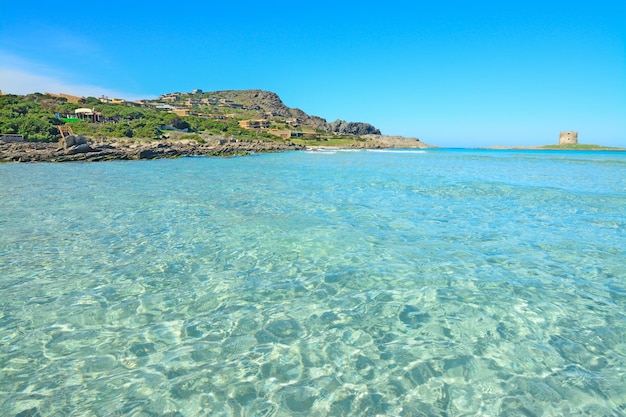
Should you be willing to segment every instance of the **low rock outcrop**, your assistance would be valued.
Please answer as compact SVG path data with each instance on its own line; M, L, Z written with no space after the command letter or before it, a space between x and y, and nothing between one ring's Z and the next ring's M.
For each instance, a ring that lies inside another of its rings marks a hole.
M70 135L64 137L59 140L58 145L58 150L64 152L69 155L92 152L94 151L88 143L87 138L82 135Z
M305 149L303 146L288 142L274 142L228 139L212 143L199 143L194 141L180 142L159 141L144 143L111 143L95 144L83 143L75 144L71 140L66 142L67 146L60 146L54 143L0 143L0 161L27 162L36 162L93 161L171 158L191 156L227 156L269 152L276 152Z
M63 137L58 141L59 149L67 150L74 146L82 145L87 144L87 138L82 135L71 135Z
M430 148L433 147L420 141L420 139L414 137L392 136L376 134L369 134L361 136L365 141L365 147L374 145L375 147L382 148Z

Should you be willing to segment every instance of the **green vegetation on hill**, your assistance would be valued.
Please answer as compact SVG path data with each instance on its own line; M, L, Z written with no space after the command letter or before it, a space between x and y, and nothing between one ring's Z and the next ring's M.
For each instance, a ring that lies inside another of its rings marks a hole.
M206 134L239 139L258 139L280 141L281 139L264 131L247 130L240 127L237 121L254 116L258 117L258 113L236 109L229 109L228 113L236 117L221 119L194 116L179 116L168 111L145 106L139 107L133 105L102 103L97 98L89 97L78 103L68 103L66 98L35 93L24 96L12 95L0 95L0 133L22 135L27 141L40 142L52 142L61 138L57 127L70 121L73 132L100 139L115 138L159 139L168 134L168 126L193 133L201 132ZM88 120L75 120L74 111L81 107L91 108L100 113L100 122L96 123ZM215 114L225 114L224 108L204 106L203 111ZM199 134L188 137L201 140Z
M184 131L192 135L187 137L200 141L210 138L226 138L273 141L285 141L284 137L309 145L348 146L362 140L359 135L380 134L379 130L366 123L337 121L332 123L315 116L310 116L301 110L287 107L275 93L258 90L227 90L214 92L176 93L165 94L156 99L137 102L110 102L93 97L82 98L76 103L69 103L65 97L36 93L24 96L12 95L0 95L0 134L13 134L22 135L26 141L45 142L57 141L60 137L57 126L69 123L73 132L101 140L115 138L139 140L150 140L181 136L179 131ZM240 126L240 120L268 120L273 134L267 129L246 129ZM91 119L85 114L82 119L74 111L79 108L93 109L98 115L98 120Z
M624 148L608 147L599 145L591 144L568 144L560 145L547 145L540 147L543 149L552 149L556 150L560 149L567 150L620 150Z
M26 96L22 96L6 95L0 96L0 133L17 134L22 135L29 140L34 141L49 141L58 138L58 130L56 126L65 123L55 117L55 113L60 112L65 113L73 110L72 106L62 101L55 101L46 99L46 96L39 94L33 94Z
M58 140L60 136L57 126L63 125L70 115L72 129L76 133L83 133L95 136L99 134L112 137L131 137L136 136L155 137L159 126L167 121L156 110L145 108L135 108L122 105L116 105L104 104L94 98L87 98L81 103L71 104L64 98L50 96L36 93L24 96L10 95L0 95L0 133L7 134L19 134L29 141L49 142ZM74 120L74 110L80 107L96 107L104 119L110 119L107 123L91 123L80 120Z

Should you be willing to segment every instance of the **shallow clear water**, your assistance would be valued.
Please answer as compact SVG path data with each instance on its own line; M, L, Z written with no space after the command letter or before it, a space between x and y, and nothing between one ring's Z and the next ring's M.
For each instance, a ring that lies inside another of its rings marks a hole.
M0 165L0 414L56 416L376 416L622 416L626 411L626 153L430 150L420 151L296 152L227 159L209 158L122 162Z

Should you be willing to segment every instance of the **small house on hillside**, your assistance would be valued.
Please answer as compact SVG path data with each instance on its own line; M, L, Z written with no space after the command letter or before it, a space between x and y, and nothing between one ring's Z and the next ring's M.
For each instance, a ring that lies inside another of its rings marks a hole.
M165 101L174 102L179 100L180 93L167 93L169 94L164 94L159 97L160 100Z
M98 99L98 100L103 103L114 104L122 104L126 103L126 100L117 98L112 98L105 96L103 96Z
M186 116L195 115L195 113L188 109L174 109L170 111L173 113L174 113L179 116Z
M239 126L246 129L253 130L257 130L266 129L270 127L270 121L268 120L262 119L259 119L255 120L242 120L238 122Z
M177 108L173 106L168 104L157 104L153 107L156 109L162 110L166 110L171 111L176 109Z
M85 99L85 97L81 97L63 93L56 94L48 92L44 93L46 95L54 97L64 98L66 99L68 103L79 103L80 101Z
M184 105L189 107L198 106L201 104L201 101L197 99L190 99L192 98L185 100Z
M286 129L271 129L267 132L275 136L277 136L283 139L288 139L292 137L292 133L290 130Z
M74 112L77 118L78 118L82 120L87 120L95 123L96 122L100 122L100 116L101 116L100 112L96 112L95 109L91 108L79 108L74 111Z

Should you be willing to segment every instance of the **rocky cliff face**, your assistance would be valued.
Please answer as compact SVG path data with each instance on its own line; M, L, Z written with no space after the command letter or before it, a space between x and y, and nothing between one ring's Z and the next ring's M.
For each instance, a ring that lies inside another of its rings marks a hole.
M329 124L330 130L335 133L341 134L364 135L381 135L381 131L370 124L358 122L347 122L339 119Z
M259 111L265 114L297 120L299 124L316 129L320 129L330 133L359 135L372 134L380 135L381 131L368 123L354 122L348 122L341 120L337 120L331 123L320 117L309 115L303 111L297 108L291 108L285 105L277 94L272 92L260 90L226 90L213 93L223 98L232 100L237 103L245 104L249 109Z

